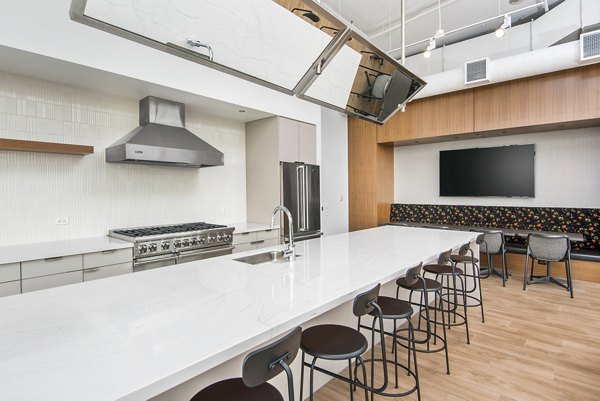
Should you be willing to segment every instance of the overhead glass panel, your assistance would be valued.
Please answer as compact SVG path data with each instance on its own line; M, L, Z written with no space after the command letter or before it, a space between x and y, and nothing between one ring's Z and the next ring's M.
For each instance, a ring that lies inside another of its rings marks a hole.
M158 0L73 0L72 15L74 19L102 29L219 69L225 69L255 81L260 81L291 92L332 40L345 26L334 18L318 11L310 1L231 0L223 1L175 0L170 1ZM73 15L73 10L81 12L81 16Z
M331 107L340 108L349 113L377 123L383 123L402 107L424 87L425 82L405 68L395 60L366 40L357 32L352 32L344 46L322 75L318 77L310 88L304 93L303 97ZM342 86L348 89L342 102L341 90L339 97L333 97L336 93L335 89ZM331 74L336 78L332 84Z

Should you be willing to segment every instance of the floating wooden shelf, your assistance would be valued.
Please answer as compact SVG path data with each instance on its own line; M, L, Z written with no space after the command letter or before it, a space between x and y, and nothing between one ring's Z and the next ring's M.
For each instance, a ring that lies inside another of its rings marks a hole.
M6 139L0 138L0 150L24 151L29 152L55 153L60 154L81 155L81 156L95 153L94 152L94 147L92 146L68 144L33 141L24 140Z

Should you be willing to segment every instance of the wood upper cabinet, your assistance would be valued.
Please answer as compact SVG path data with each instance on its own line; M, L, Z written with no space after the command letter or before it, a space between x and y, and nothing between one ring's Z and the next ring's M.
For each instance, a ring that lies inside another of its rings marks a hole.
M501 129L535 126L600 118L600 65L591 65L537 76L480 87L474 89L474 107L475 131L491 131Z
M377 128L379 143L399 143L426 138L448 135L460 134L473 131L474 127L473 118L473 90L468 90L420 99L412 102L407 106L406 112L400 112L384 125Z
M537 130L554 130L577 124L581 127L598 125L596 121L600 118L600 64L595 64L516 80L498 83L416 100L410 103L404 113L398 113L387 123L376 128L379 143L402 145L418 142L444 141L458 135L480 132L506 131L510 133L525 128L533 132Z

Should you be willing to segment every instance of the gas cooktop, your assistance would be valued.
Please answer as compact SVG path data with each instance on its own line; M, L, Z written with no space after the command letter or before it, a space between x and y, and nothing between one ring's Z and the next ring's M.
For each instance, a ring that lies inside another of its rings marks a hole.
M221 228L225 228L225 225L219 225L202 222L197 222L193 223L179 224L172 225L154 226L146 227L111 230L111 233L133 238L169 234L174 234L185 233L195 231L201 231Z

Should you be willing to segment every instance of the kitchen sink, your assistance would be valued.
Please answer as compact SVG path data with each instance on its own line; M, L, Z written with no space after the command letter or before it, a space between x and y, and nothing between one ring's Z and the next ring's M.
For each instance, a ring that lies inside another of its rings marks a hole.
M234 259L232 260L253 265L258 265L270 263L283 263L289 261L289 257L284 257L284 251L270 251L262 253L243 257ZM296 254L296 258L300 257L300 255Z

